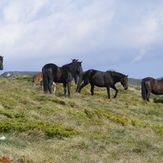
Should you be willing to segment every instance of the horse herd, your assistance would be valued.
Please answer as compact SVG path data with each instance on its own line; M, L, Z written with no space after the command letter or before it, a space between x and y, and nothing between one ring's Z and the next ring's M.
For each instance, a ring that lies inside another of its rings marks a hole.
M83 73L82 62L76 59L73 59L71 63L63 65L62 67L58 67L58 66L52 63L46 64L43 67L41 72L35 75L34 74L33 81L35 83L39 83L43 87L43 91L46 93L53 93L55 90L55 83L63 83L64 91L64 93L65 97L68 91L68 96L70 96L70 86L73 79L77 85L76 91L80 93L83 87L84 87L89 84L91 85L91 94L94 95L94 87L96 86L100 87L104 87L107 89L107 93L109 100L110 98L110 88L114 89L115 93L114 98L116 98L118 91L115 85L119 81L126 91L128 88L128 76L119 72L113 71L105 71L105 72L93 69L88 70L84 72ZM163 78L159 79L155 79L151 77L147 77L141 80L141 93L143 100L148 101L149 101L150 94L152 93L156 95L163 95ZM3 70L3 56L0 56L0 70Z
M118 93L118 90L115 85L119 81L126 91L128 88L128 76L119 72L113 71L105 71L105 72L93 69L88 70L83 72L82 66L82 62L76 59L73 59L71 63L63 65L62 67L58 67L58 66L52 63L51 63L44 65L41 72L35 75L34 74L33 81L35 83L40 83L43 88L44 93L54 93L55 83L63 83L64 91L64 93L65 97L68 91L68 96L70 96L70 86L73 79L77 85L76 92L81 92L82 88L89 84L91 85L91 95L94 95L94 87L96 86L101 87L105 87L107 91L108 98L110 99L110 88L114 89L115 93L114 98L116 98ZM152 93L156 95L162 95L163 93L163 79L155 79L151 77L147 77L141 80L141 92L143 100L148 101L149 101L150 94Z

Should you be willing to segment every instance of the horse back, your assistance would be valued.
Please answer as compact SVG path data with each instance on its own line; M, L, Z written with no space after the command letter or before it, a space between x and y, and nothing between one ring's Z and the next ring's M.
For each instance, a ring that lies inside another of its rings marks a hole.
M111 74L110 73L96 70L91 70L90 75L90 83L91 83L97 86L101 87L105 87L109 85L111 85Z
M50 64L47 64L43 67L42 72L43 70L43 74L48 76L52 79L53 79L54 82L60 82L62 74L62 72L61 68L56 65L52 63L48 63Z

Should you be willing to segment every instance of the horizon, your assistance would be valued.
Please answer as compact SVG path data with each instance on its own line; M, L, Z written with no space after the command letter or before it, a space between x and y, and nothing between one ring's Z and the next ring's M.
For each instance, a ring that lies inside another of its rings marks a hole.
M162 53L163 49L162 45L163 39L163 10L163 1L157 0L154 2L151 0L138 1L120 0L89 0L91 1L83 0L82 2L69 0L14 0L0 0L0 32L1 36L0 41L0 53L4 58L4 70L0 72L0 74L9 71L40 71L45 64L49 63L53 63L59 66L70 63L73 58L78 59L82 62L83 70L96 69L103 71L110 70L114 70L125 74L132 78L140 79L149 76L156 78L160 78L163 77L162 70L163 57Z

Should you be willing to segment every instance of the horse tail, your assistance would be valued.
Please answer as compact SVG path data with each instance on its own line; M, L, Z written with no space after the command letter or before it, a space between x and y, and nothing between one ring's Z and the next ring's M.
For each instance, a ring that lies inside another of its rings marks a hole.
M141 93L143 100L147 100L147 91L146 86L144 78L141 82Z
M49 80L49 76L48 78L49 74L46 68L44 66L42 70L43 78L43 90L46 94L48 92Z

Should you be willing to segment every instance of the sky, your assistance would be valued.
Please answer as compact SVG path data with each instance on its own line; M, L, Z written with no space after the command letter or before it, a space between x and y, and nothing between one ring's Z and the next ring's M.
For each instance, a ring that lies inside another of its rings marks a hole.
M0 0L0 55L4 56L4 69L1 73L8 71L41 71L44 64L53 63L61 66L72 61L70 59L78 59L82 62L83 70L93 69L97 69L102 71L113 70L120 72L135 78L143 78L148 76L157 77L155 78L163 77L162 67L163 63L163 12L163 0L78 0Z

